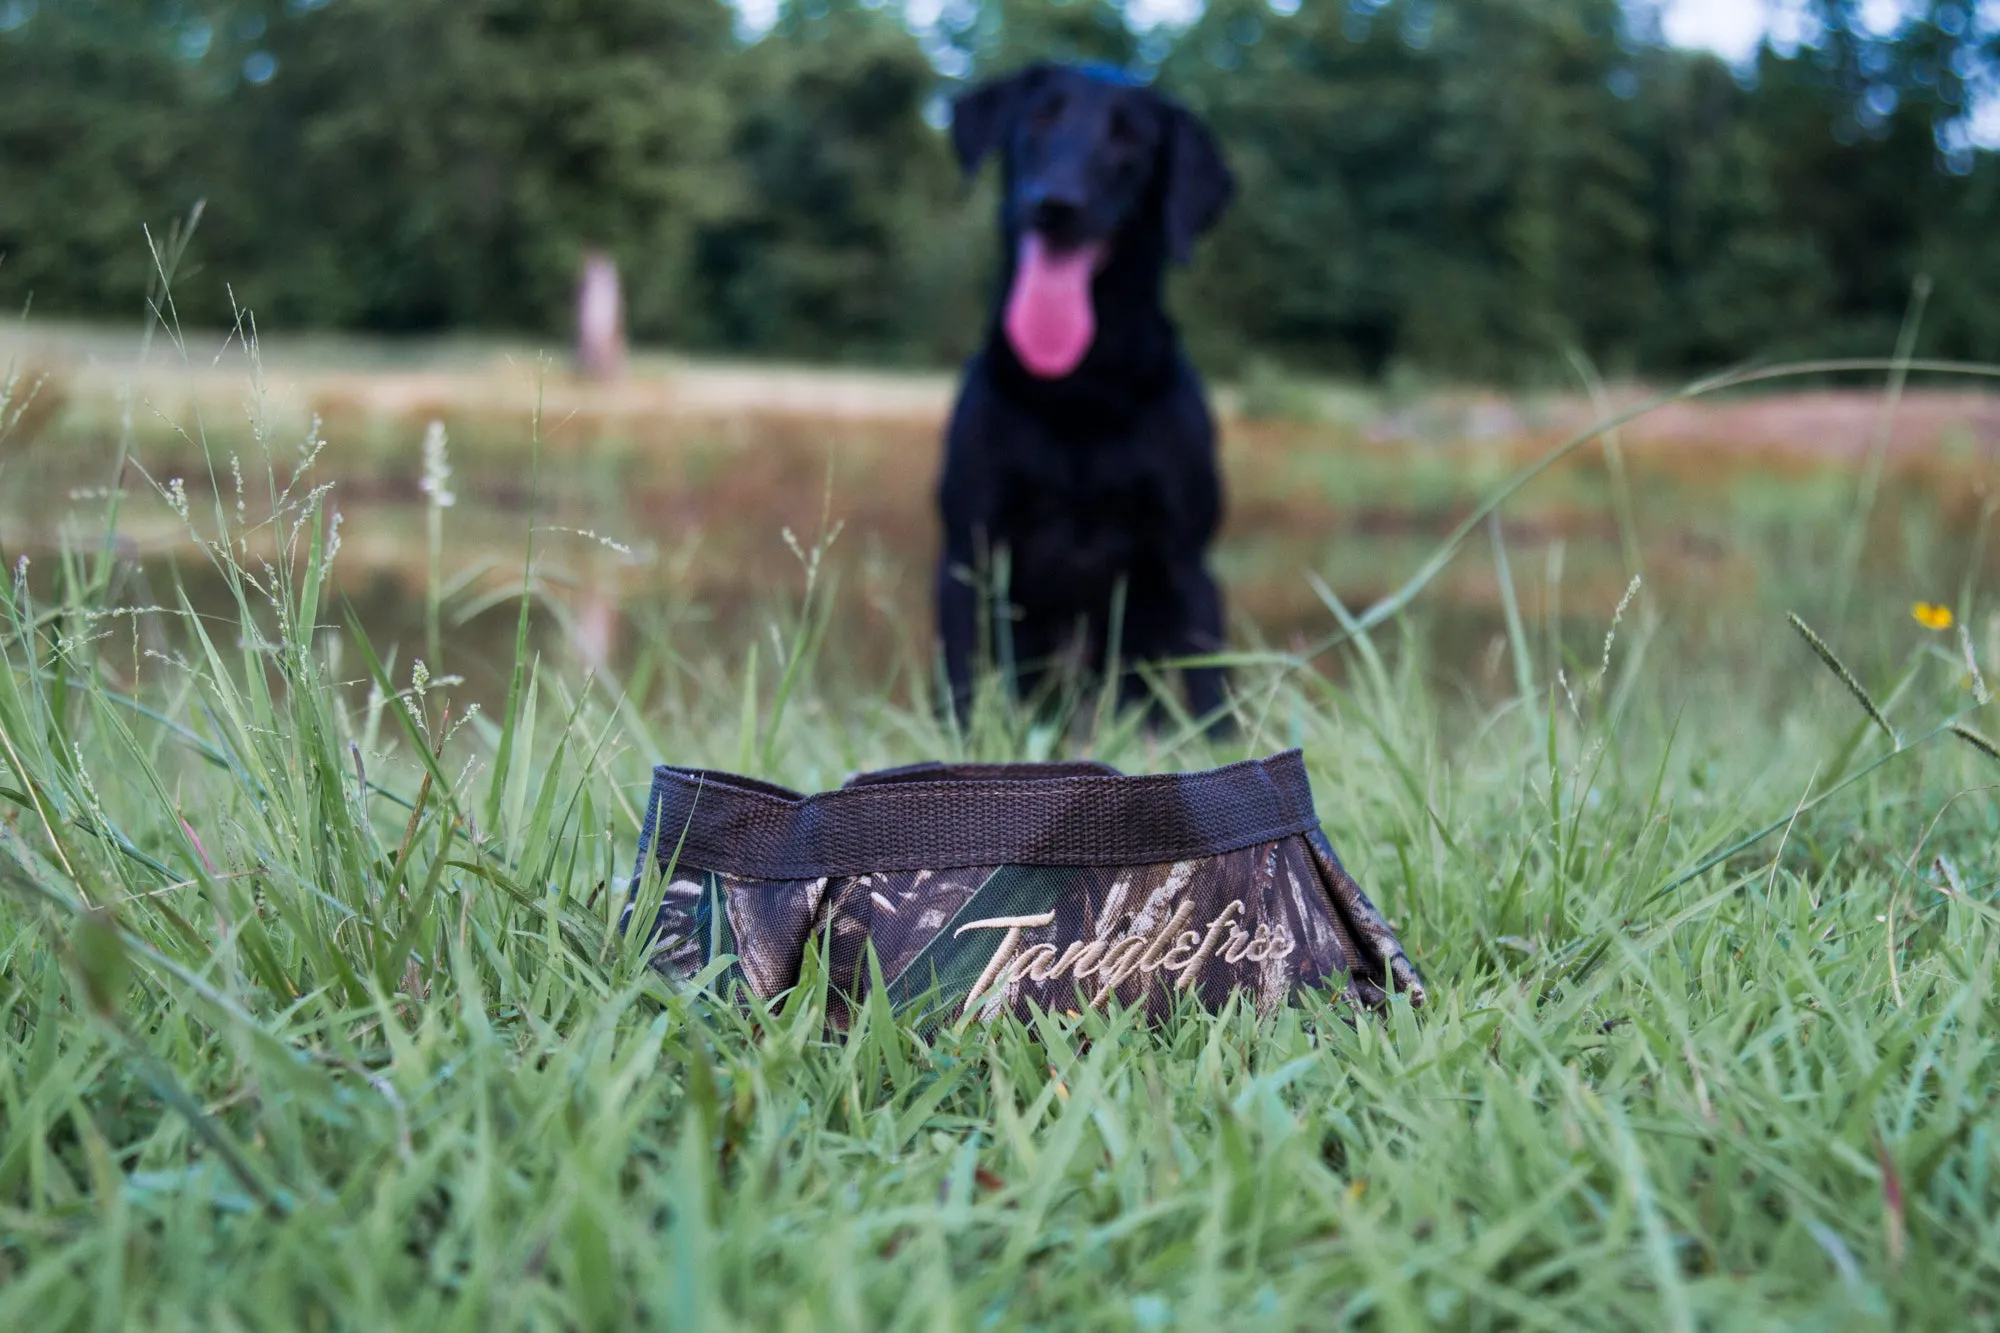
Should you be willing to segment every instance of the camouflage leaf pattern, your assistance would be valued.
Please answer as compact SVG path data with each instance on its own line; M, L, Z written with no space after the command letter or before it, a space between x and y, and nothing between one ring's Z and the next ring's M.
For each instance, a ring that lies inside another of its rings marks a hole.
M956 1020L985 1021L1001 1012L1072 1011L1114 1000L1162 1020L1182 996L1216 1009L1237 993L1266 1014L1304 990L1336 990L1353 1003L1379 1007L1393 990L1422 1005L1425 988L1387 922L1346 872L1317 828L1309 833L1198 859L1132 867L1009 866L869 874L830 880L753 880L679 868L668 884L655 926L652 965L668 975L689 979L714 959L734 950L739 963L728 972L766 999L796 985L805 948L815 934L825 938L830 979L830 1020L839 1028L867 994L871 947L891 1003L903 1020L925 1029Z

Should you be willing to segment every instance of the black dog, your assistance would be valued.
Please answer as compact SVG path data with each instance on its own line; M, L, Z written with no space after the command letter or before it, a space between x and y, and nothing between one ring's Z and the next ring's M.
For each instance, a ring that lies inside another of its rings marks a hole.
M945 540L937 581L938 621L954 703L962 718L970 702L976 654L1001 636L981 634L982 582L1005 566L1006 621L1020 689L1032 691L1059 652L1080 648L1096 670L1114 647L1131 664L1215 652L1223 646L1222 598L1202 561L1222 511L1212 417L1161 302L1165 264L1186 260L1197 237L1214 223L1233 196L1233 180L1207 130L1185 109L1111 71L1039 64L961 95L954 103L951 137L968 174L996 148L1002 161L1003 279L984 347L970 360L950 425L939 495ZM1197 715L1215 715L1224 703L1225 673L1206 665L1185 671L1189 705ZM1144 684L1129 673L1120 684L1125 702L1139 697ZM1122 617L1112 619L1122 585Z

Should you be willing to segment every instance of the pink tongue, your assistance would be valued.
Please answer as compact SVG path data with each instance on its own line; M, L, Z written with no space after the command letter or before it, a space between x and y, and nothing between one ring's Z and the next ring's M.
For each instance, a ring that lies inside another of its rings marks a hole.
M1089 287L1101 245L1090 242L1062 254L1051 253L1040 235L1031 232L1023 238L1013 283L1004 314L1003 327L1021 364L1032 374L1049 380L1071 374L1086 354L1096 331Z

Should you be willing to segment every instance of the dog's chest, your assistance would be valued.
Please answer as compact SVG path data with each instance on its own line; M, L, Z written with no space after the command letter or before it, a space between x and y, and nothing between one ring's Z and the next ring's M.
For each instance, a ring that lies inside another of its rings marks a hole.
M1038 525L1051 522L1078 529L1129 528L1137 534L1170 520L1167 481L1158 458L1128 439L1120 439L1072 445L1059 441L1008 460L999 479L1003 514Z
M1123 441L1041 450L1009 461L999 477L996 535L1009 550L1018 585L1045 585L1050 594L1066 588L1077 594L1158 561L1176 544L1176 522L1167 480L1157 458Z

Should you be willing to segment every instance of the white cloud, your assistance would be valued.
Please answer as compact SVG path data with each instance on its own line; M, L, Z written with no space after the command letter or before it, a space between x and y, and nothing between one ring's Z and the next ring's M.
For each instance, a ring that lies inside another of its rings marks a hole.
M730 0L737 13L736 27L740 35L747 40L762 36L775 24L780 6L780 0Z
M1794 48L1811 38L1818 25L1802 0L1666 0L1661 7L1662 29L1669 40L1679 45L1711 49L1733 63L1744 64L1753 56L1768 35L1781 50ZM1918 0L1862 0L1857 15L1863 29L1884 36L1892 35L1923 8ZM1998 9L1993 0L1980 0L1985 10Z
M1908 18L1913 16L1917 6L1905 0L1863 0L1858 16L1863 27L1871 32L1886 36L1895 32Z
M1147 29L1162 23L1184 25L1193 21L1201 12L1201 0L1128 0L1125 8L1129 19L1136 28Z
M1662 31L1668 40L1678 45L1711 49L1733 63L1745 63L1758 51L1767 31L1767 6L1754 0L1669 0L1661 14Z
M1974 145L1990 150L2000 150L2000 97L1990 97L1976 105L1968 118L1967 137Z

